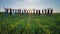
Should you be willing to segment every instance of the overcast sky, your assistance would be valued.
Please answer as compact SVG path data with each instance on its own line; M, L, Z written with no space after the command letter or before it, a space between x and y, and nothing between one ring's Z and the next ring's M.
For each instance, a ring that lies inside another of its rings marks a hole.
M60 10L60 0L0 0L0 10L3 10L5 8L3 7L14 8L28 8L26 9L33 8L39 9L48 8L53 8L54 10L54 12L58 12L59 14Z

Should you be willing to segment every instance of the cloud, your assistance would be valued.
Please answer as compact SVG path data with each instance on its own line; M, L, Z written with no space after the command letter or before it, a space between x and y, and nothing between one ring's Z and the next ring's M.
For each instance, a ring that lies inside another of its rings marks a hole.
M27 0L28 2L32 2L34 0Z
M23 2L17 1L12 5L10 6L13 8L35 8L36 6L36 4L33 4L37 2L34 2L33 3L32 0L29 0L28 0ZM26 1L32 1L28 2Z
M33 3L35 3L39 1L40 0L26 0L26 2Z

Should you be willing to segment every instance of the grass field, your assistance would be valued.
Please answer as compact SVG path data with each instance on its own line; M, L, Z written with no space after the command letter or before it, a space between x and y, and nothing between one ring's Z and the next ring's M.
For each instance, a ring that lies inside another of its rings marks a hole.
M46 15L40 14L42 15L21 15L15 14L14 16L12 15L6 15L2 13L1 15L0 13L0 34L60 34L60 14L58 14Z

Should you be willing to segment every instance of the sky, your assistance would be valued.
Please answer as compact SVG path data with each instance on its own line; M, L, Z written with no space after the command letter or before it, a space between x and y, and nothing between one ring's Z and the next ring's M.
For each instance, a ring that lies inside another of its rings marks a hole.
M28 8L32 9L34 8L37 9L42 9L53 8L54 12L57 13L55 12L60 13L60 0L0 0L0 11L3 11L5 6L5 8L8 8L19 9L19 8L24 9L22 8L30 9Z

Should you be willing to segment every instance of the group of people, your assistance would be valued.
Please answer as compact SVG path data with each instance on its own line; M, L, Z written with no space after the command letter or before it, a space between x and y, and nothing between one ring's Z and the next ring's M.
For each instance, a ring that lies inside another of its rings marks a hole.
M7 8L3 8L5 9L5 13L8 14L42 14L40 13L45 14L52 14L53 10L52 8L45 9L39 10L41 9L15 9Z

